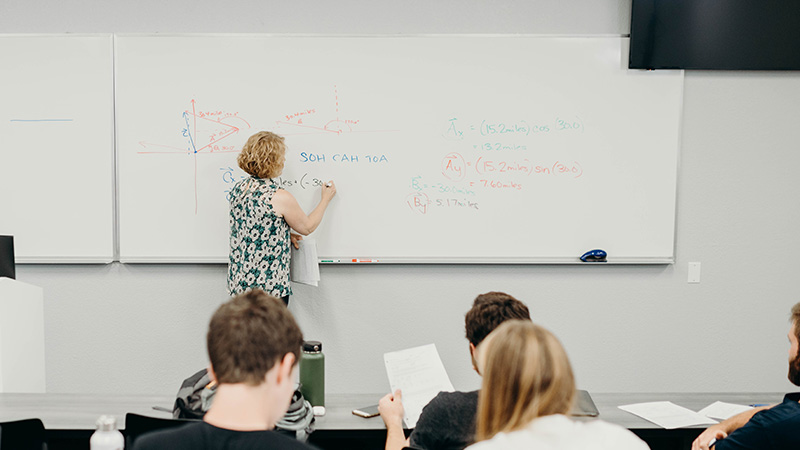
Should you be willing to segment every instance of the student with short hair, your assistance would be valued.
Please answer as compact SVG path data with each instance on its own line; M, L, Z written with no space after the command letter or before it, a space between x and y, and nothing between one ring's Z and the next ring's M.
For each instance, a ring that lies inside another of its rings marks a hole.
M631 432L622 427L599 420L575 421L567 416L575 400L576 390L573 372L565 351L554 335L545 329L530 322L514 320L504 323L488 336L482 345L479 356L479 366L484 374L478 405L476 444L469 446L470 450L502 450L525 449L548 450L585 449L608 450L647 450L648 446Z
M387 428L386 450L398 450L407 445L417 449L461 450L473 442L475 433L475 418L478 401L478 391L464 392L441 392L425 406L409 439L405 438L403 427L403 414L402 393L398 390L383 397L379 404L379 410ZM465 315L465 330L474 369L480 374L476 360L477 348L488 334L503 322L513 319L530 321L529 309L525 304L508 294L500 292L490 292L480 295L474 300L472 308Z
M219 307L211 319L207 336L207 346L210 363L209 372L218 384L213 403L201 422L193 423L176 428L143 435L134 442L135 450L272 449L299 450L313 448L272 430L288 410L295 387L295 371L300 355L303 338L299 327L282 301L259 290L252 290L233 298Z

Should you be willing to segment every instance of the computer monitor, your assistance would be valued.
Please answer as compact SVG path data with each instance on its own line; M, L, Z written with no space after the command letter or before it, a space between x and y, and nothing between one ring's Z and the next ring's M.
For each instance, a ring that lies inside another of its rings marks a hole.
M13 240L13 236L6 236L0 235L0 277L7 277L15 280L15 261Z

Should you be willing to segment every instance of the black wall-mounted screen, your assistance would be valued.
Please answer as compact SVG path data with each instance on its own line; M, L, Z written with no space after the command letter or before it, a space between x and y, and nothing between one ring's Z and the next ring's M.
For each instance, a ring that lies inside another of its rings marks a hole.
M0 235L0 277L6 277L14 279L15 277L15 264L13 240L13 236L4 236Z
M800 0L633 0L632 9L629 68L636 69L698 69L721 70L800 70Z

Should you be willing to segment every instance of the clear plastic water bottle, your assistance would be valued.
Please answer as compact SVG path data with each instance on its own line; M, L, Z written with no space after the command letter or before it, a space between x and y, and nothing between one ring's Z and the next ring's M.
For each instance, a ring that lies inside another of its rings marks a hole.
M96 430L92 435L90 439L90 450L123 450L124 446L124 438L121 432L117 430L117 425L116 420L113 416L103 415L96 421Z
M322 352L322 344L318 341L305 341L303 345L303 351L300 358L299 368L300 374L301 392L306 400L313 406L325 406L325 390L324 355Z

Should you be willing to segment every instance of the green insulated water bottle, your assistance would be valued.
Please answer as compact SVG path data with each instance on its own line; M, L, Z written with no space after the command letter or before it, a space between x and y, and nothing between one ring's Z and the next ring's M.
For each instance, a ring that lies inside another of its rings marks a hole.
M322 352L322 344L318 341L305 341L303 345L303 351L301 355L299 366L300 374L301 392L307 401L313 406L325 406L324 359L324 355Z

